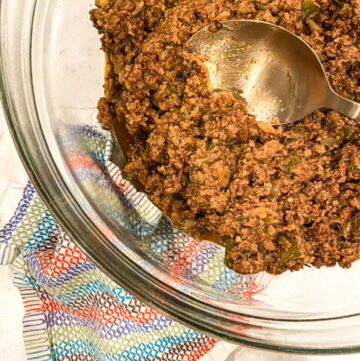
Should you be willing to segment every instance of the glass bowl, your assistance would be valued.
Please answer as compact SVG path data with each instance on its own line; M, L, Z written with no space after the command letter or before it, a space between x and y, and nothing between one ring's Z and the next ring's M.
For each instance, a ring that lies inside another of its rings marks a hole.
M338 268L316 270L308 268L296 273L287 273L275 277L265 274L250 276L236 275L222 265L223 249L208 243L199 244L174 229L171 242L161 243L161 235L155 232L147 241L128 226L126 202L119 194L108 174L96 162L100 155L79 134L79 129L85 129L90 139L98 127L96 103L102 94L104 55L100 49L99 36L90 22L88 13L95 0L1 0L1 92L3 105L11 132L28 173L46 204L63 228L105 273L135 296L182 323L215 337L246 345L289 352L322 354L360 352L360 263L355 263L349 271ZM97 171L97 182L85 182L76 164L76 159L91 159L89 168ZM184 259L182 246L197 254L191 264ZM172 255L171 262L166 258L161 247L165 247ZM165 218L159 224L171 228Z

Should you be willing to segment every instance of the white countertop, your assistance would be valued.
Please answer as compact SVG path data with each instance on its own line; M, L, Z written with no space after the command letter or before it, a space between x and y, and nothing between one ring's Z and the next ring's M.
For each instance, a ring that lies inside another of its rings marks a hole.
M22 319L24 311L19 292L12 284L12 273L9 267L4 266L0 266L0 361L25 361L26 358L22 334ZM1 172L0 181L0 228L9 220L15 209L23 188L26 183L27 177L19 160L6 126L1 108L0 109L0 168Z

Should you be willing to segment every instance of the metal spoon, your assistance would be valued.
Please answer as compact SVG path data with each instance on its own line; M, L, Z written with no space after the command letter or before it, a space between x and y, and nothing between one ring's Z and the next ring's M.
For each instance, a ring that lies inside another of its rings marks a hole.
M360 120L360 104L354 102L340 96L332 89L320 60L310 46L305 43L301 38L278 26L266 22L242 20L220 22L221 28L215 31L209 26L204 28L192 36L189 41L190 51L210 56L206 64L209 70L212 89L231 91L235 96L243 98L247 104L249 113L255 115L258 121L273 122L279 119L280 125L296 121L320 108L328 108L336 110L353 119Z

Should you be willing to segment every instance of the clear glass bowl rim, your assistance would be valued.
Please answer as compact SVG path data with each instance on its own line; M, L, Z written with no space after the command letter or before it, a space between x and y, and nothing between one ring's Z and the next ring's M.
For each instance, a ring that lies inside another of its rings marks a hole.
M31 71L31 53L33 37L33 14L38 3L51 1L53 0L29 0L21 7L22 0L12 0L14 9L21 9L23 13L19 17L14 16L13 23L6 15L5 7L9 5L9 0L0 0L1 19L0 24L0 85L1 101L9 128L21 159L31 179L43 201L60 225L105 274L136 297L163 313L188 326L214 337L249 346L277 351L306 354L339 354L360 352L360 344L341 347L333 347L330 339L327 345L319 343L318 347L299 347L295 344L290 345L267 343L261 336L261 330L274 331L285 336L292 331L316 340L316 335L331 330L352 330L360 325L360 315L356 314L340 318L316 320L284 320L255 317L223 310L203 302L172 288L137 266L109 242L104 235L88 217L72 195L70 190L61 178L60 173L48 149L36 108ZM237 331L243 326L252 331L252 338ZM57 204L51 201L60 195L64 198L64 202ZM88 234L81 238L80 234ZM118 273L116 269L123 269ZM256 336L259 329L259 338Z

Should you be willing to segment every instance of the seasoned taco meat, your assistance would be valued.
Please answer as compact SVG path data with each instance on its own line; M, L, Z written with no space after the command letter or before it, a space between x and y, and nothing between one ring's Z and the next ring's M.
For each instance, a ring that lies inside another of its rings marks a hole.
M107 57L105 96L99 101L99 118L106 128L120 123L125 126L132 140L127 152L128 164L124 170L146 190L151 200L171 218L176 226L198 239L214 241L226 246L226 264L235 271L248 274L264 271L275 274L290 270L299 270L308 264L317 267L339 265L346 268L360 258L360 124L333 111L319 110L294 125L272 127L249 116L243 102L227 92L213 92L210 87L205 57L189 52L187 42L194 33L210 23L216 30L221 20L240 19L257 19L277 24L300 36L313 47L320 57L333 87L344 96L360 103L360 52L359 48L360 18L360 4L358 0L99 0L91 14L92 20L102 36L102 45Z

